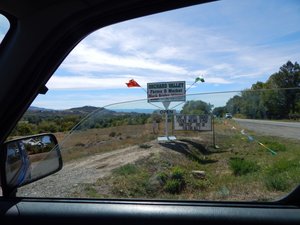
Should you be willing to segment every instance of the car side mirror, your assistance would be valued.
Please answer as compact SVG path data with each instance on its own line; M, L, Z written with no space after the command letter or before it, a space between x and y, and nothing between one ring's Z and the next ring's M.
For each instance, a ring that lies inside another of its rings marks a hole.
M28 184L45 177L50 175L60 170L63 166L61 154L59 146L56 137L52 134L41 134L18 139L9 141L4 144L4 149L6 157L5 162L5 185L8 190L13 190L26 184Z

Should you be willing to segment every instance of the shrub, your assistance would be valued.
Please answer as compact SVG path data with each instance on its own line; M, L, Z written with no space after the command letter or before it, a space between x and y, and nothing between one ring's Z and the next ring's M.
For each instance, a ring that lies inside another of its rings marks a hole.
M207 190L211 184L209 180L207 179L200 180L196 178L194 178L190 180L188 186L192 187L193 189L202 190Z
M137 167L133 164L128 164L123 166L122 166L114 170L114 173L118 175L124 176L133 174L137 173L138 171Z
M173 194L177 194L181 192L185 186L185 177L184 179L185 172L182 168L178 167L173 167L175 168L172 168L170 176L169 176L165 173L160 173L159 175L161 180L165 183L164 187L165 191L170 193Z
M233 172L235 176L239 176L254 172L258 171L259 169L259 167L255 162L242 159L243 158L231 158L229 162L229 165Z
M288 181L287 177L283 176L283 174L279 174L281 175L270 175L265 178L265 183L268 190L273 191L285 191L290 188L290 185Z
M184 186L180 180L174 179L170 179L169 181L168 179L164 187L166 191L172 194L176 194L180 193L183 188L183 186Z
M159 172L161 173L157 173L159 174L157 175L159 180L162 184L165 184L168 179L169 178L167 173L163 172Z
M184 170L182 168L178 167L174 167L171 172L171 178L174 179L182 181L184 181Z
M298 174L299 174L300 169L299 161L297 160L280 160L276 162L269 168L268 168L265 179L265 184L268 190L274 191L286 191L292 187L293 186L298 184L300 179Z
M142 144L138 146L141 148L146 149L153 147L151 145L143 144Z

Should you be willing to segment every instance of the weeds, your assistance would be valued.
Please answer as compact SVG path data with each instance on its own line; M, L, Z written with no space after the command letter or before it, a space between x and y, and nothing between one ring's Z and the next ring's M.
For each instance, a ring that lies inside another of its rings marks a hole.
M266 177L265 182L267 189L271 191L286 191L290 186L289 181L288 181L286 176L283 175L285 174L279 174L281 175L270 176L270 175Z
M104 191L104 198L144 198L167 199L236 200L260 200L268 201L282 196L283 192L287 192L300 183L300 156L299 141L265 136L259 136L260 141L273 150L280 153L275 156L269 154L255 143L247 141L245 137L239 133L238 124L229 120L227 125L220 121L216 121L216 139L220 150L216 151L208 147L210 143L210 134L206 133L177 132L178 141L165 144L157 144L153 141L148 143L156 137L144 132L144 126L139 126L138 132L136 125L116 130L110 128L88 132L98 133L97 142L93 139L86 142L87 135L80 134L73 146L81 142L86 146L76 146L75 151L81 154L110 151L130 146L136 146L142 149L152 148L154 152L160 148L158 153L139 160L133 164L128 164L113 171L112 175L97 183L90 189L83 189L86 195L93 197L99 195L99 191ZM206 177L197 179L191 172L195 170L205 171ZM116 138L110 138L109 134L114 131L119 136L118 132L122 131L124 137L122 141ZM254 132L250 132L251 136L256 137ZM235 126L236 130L231 128ZM93 145L86 144L93 143Z
M286 191L292 188L293 186L298 184L300 180L299 176L297 175L300 171L300 166L299 161L293 160L295 161L285 160L279 160L270 167L268 169L265 178L265 184L268 190L273 191Z
M168 179L164 187L165 191L166 191L172 194L179 194L182 190L184 186L184 183L180 180L174 179L170 179L169 181Z
M146 149L152 148L151 147L153 146L146 144L142 144L138 146L141 148Z
M171 173L167 178L167 179L164 186L164 190L169 193L174 194L178 194L184 189L186 182L184 177L185 173L185 171L181 168L177 166L172 168Z
M243 159L244 158L231 158L229 161L229 165L235 176L240 176L245 175L249 173L255 172L259 170L259 167L255 162Z
M275 141L265 141L264 144L269 148L277 152L285 152L287 149L285 145L281 143L279 143Z
M129 164L122 166L114 170L114 174L122 176L126 176L137 173L138 172L138 168L133 164Z

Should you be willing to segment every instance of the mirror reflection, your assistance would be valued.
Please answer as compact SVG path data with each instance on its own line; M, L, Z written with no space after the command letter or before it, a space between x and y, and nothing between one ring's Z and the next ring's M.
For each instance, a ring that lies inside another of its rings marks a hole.
M55 136L50 134L42 135L28 137L21 139L11 141L6 143L7 156L6 165L6 180L7 184L11 187L18 187L57 171L62 167L61 155L57 143Z

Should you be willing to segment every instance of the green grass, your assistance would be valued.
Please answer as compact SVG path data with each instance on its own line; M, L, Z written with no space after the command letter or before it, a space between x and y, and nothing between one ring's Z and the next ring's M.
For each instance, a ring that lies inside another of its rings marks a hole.
M182 190L184 187L184 182L183 182L180 180L174 179L170 179L169 181L168 179L164 187L165 191L172 194L179 194Z
M144 149L148 149L152 147L151 145L145 144L140 144L139 147Z
M244 158L232 158L229 160L229 164L232 171L235 176L239 176L246 175L246 174L255 172L259 170L259 167L255 162L243 159Z
M129 175L138 173L138 169L135 165L131 164L127 164L127 165L122 166L118 168L113 171L115 175L123 176L127 176Z
M298 160L289 160L281 159L268 168L267 167L265 179L265 184L268 190L273 191L286 191L291 189L297 185L300 181L299 175L300 171L300 161Z

